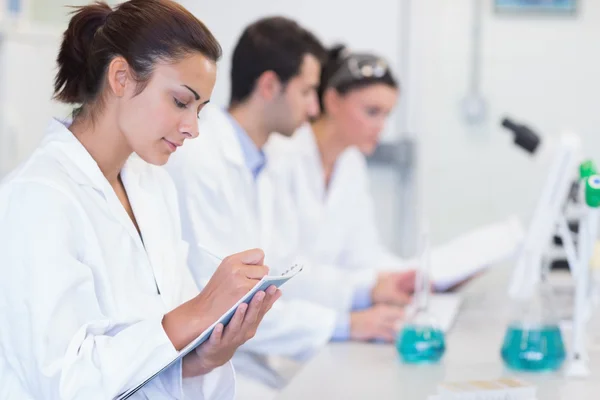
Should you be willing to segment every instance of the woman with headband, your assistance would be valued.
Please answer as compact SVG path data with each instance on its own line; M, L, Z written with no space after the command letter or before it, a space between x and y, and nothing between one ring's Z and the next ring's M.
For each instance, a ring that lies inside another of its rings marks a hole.
M399 84L385 60L377 55L365 53L354 53L340 46L330 50L328 61L323 69L318 93L321 110L320 116L297 131L290 140L279 136L273 138L268 145L269 156L290 168L290 182L301 228L303 254L313 260L351 269L371 268L386 271L405 267L405 262L384 247L378 234L374 216L374 205L371 197L365 156L373 153L380 139L380 135L391 112L396 104L399 94ZM409 294L414 284L414 271L407 271L405 280L400 283Z

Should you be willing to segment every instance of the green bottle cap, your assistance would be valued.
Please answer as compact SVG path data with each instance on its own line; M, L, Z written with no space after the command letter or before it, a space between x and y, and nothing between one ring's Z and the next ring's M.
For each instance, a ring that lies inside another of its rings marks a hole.
M586 202L589 207L596 208L600 207L600 175L594 175L589 177L586 181L585 194Z
M586 160L580 164L580 179L584 180L598 173L595 163L591 160Z

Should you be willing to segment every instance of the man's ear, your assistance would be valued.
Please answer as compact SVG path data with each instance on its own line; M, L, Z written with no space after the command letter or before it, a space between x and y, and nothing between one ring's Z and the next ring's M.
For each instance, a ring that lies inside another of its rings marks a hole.
M261 74L256 83L255 89L260 96L267 101L270 101L279 95L282 89L282 85L280 79L274 71L269 70Z

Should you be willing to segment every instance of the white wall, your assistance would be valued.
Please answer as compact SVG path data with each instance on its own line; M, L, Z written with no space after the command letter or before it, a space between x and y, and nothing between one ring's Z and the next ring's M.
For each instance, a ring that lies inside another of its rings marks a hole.
M72 6L79 6L89 4L90 0L25 0L25 2L29 7L29 11L31 18L39 22L57 24L66 24L70 17L69 13L73 11ZM119 1L111 0L103 0L110 4L115 4Z
M21 15L36 22L40 23L62 24L67 22L69 18L69 14L73 9L70 7L85 5L93 2L89 0L17 0L20 5ZM8 11L8 3L15 0L0 0L0 17ZM103 0L109 4L117 4L122 1L117 0Z
M0 34L0 177L25 158L38 143L51 116L64 117L68 116L68 108L51 101L56 58L59 41L59 32L53 29L38 28L34 29L9 29Z
M425 208L437 240L446 239L457 233L515 211L522 216L528 216L544 176L544 165L531 159L511 144L509 134L498 126L499 120L505 113L528 123L544 135L555 137L562 129L572 129L583 137L586 151L597 160L600 141L600 118L598 96L600 92L600 2L593 0L580 0L580 14L575 18L497 16L492 11L492 1L484 1L483 42L483 93L488 103L488 118L482 126L472 129L461 118L459 103L467 89L470 24L472 0L420 0L414 2L414 22L426 20L428 28L425 57L420 60L421 91L416 105L422 163L421 175Z

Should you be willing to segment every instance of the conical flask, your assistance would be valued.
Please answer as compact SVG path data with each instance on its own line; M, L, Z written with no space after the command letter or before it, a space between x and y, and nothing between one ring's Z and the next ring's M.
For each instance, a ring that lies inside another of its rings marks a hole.
M532 294L526 298L522 298L514 303L513 316L507 328L500 355L508 368L520 371L552 371L560 369L566 357L565 348L557 314L557 309L552 288L545 279L537 282L532 290Z
M437 320L429 311L430 282L429 275L431 266L430 249L427 236L425 236L422 246L421 261L417 277L413 302L408 308L407 319L397 337L396 346L401 359L407 363L435 363L441 359L445 351L445 335Z

